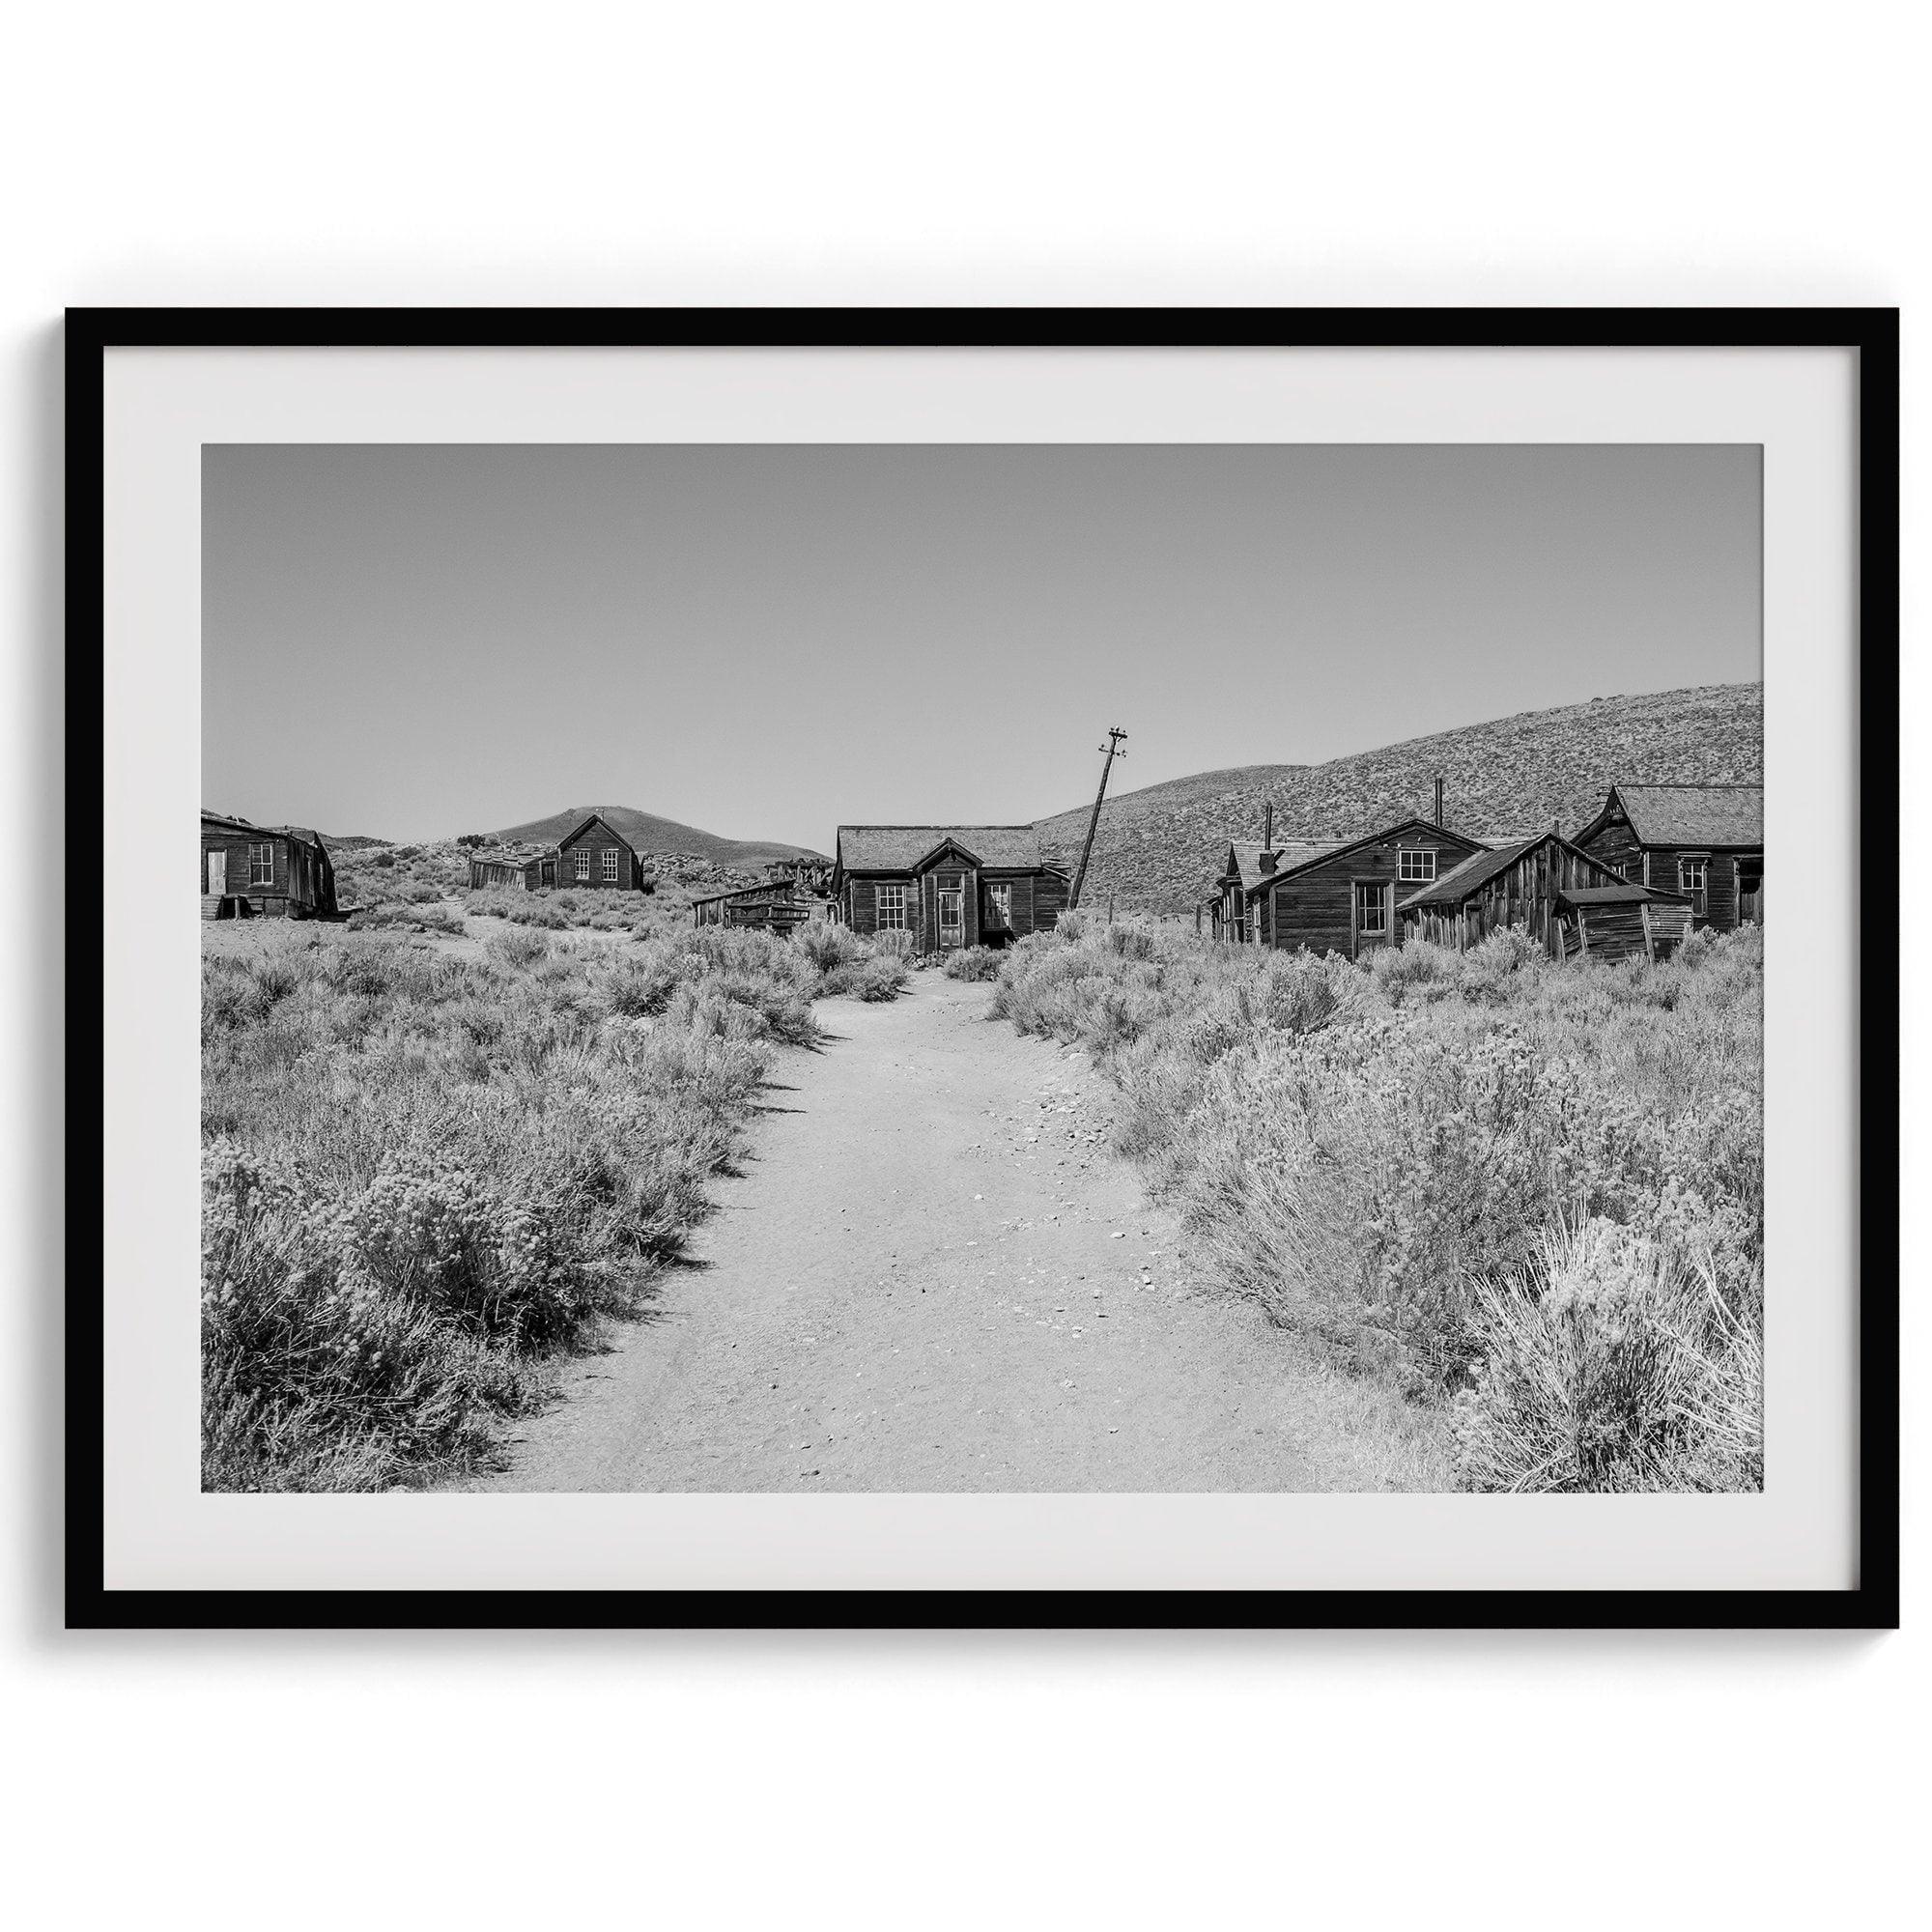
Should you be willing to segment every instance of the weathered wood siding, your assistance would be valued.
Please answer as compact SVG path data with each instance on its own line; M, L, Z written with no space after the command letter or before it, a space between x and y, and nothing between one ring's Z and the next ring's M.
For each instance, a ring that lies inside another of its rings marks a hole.
M559 843L558 885L573 890L597 889L636 891L641 888L641 867L632 848L601 823L590 824ZM614 850L617 856L615 880L605 875L603 853ZM579 875L579 854L588 855L588 877Z
M879 875L845 879L838 899L839 916L855 932L868 937L878 933L877 899L879 888L896 886L905 890L906 928L920 952L939 951L939 894L943 880L954 882L962 893L962 946L981 945L987 938L988 887L1010 885L1013 938L1053 927L1065 907L1068 881L1051 870L1024 871L973 867L957 862L940 864L920 874Z
M299 840L267 831L239 832L204 827L201 834L199 896L208 896L208 856L216 850L226 854L225 896L246 896L255 911L269 916L302 916L309 913L333 914L336 908L331 868L325 855ZM252 849L261 845L269 847L270 877L262 883L253 880Z
M1483 848L1444 828L1414 826L1400 829L1374 842L1323 858L1260 892L1264 943L1280 948L1342 953L1351 957L1399 936L1399 916L1393 908L1406 895L1420 889L1421 881L1398 881L1401 851L1424 849L1435 852L1438 877ZM1382 938L1362 942L1355 925L1355 886L1362 881L1392 888L1388 928Z
M1603 860L1556 838L1545 838L1455 905L1426 907L1402 915L1405 934L1463 948L1476 944L1491 933L1509 926L1522 926L1554 956L1563 957L1567 949L1563 925L1576 918L1574 913L1560 915L1554 895L1566 889L1604 887L1622 883L1619 875ZM1602 908L1587 908L1592 920Z
M1644 880L1643 848L1626 815L1619 810L1587 838L1577 841L1579 846L1634 883L1655 883L1672 887L1674 880Z

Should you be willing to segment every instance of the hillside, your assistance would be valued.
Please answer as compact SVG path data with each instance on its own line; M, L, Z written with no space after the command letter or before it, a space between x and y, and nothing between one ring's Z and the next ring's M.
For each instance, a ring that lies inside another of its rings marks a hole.
M1466 726L1318 765L1258 765L1200 774L1110 798L1103 811L1084 898L1090 905L1115 895L1121 907L1173 914L1184 912L1208 895L1220 845L1233 838L1260 838L1264 804L1273 802L1277 838L1360 837L1408 812L1429 812L1436 776L1446 780L1445 816L1452 827L1481 837L1528 834L1558 820L1572 832L1596 813L1611 781L1747 781L1762 778L1762 686L1754 683L1612 697ZM1069 867L1077 861L1091 805L1037 821L1044 839Z
M586 805L568 808L551 816L490 834L491 838L505 843L526 842L552 845L591 811L597 811L641 854L682 854L698 856L717 866L757 868L778 858L824 858L810 849L780 843L730 839L627 807Z

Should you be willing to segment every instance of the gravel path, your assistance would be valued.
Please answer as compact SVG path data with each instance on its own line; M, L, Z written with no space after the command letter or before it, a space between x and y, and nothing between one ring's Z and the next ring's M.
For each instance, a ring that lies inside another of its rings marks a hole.
M719 1208L644 1320L615 1328L611 1350L566 1370L563 1401L524 1427L507 1471L477 1486L540 1492L1018 1491L1209 1492L1360 1487L1303 1442L1295 1409L1304 1381L1287 1340L1247 1305L1193 1292L1175 1221L1145 1204L1135 1173L1107 1151L1109 1095L1080 1056L987 1020L989 987L925 975L895 1004L824 1003L825 1047L781 1055L744 1176L718 1183Z

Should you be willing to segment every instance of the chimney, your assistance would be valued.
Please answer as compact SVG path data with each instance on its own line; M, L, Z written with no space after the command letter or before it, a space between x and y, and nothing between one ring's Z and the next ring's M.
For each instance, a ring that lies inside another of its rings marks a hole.
M1264 851L1271 852L1273 848L1273 810L1271 800L1264 803L1264 823L1262 844Z
M1264 849L1259 854L1258 861L1259 871L1264 875L1270 875L1276 870L1277 853L1271 849Z
M1434 822L1438 829L1444 827L1444 796L1445 782L1443 777L1438 775L1435 781L1435 798Z

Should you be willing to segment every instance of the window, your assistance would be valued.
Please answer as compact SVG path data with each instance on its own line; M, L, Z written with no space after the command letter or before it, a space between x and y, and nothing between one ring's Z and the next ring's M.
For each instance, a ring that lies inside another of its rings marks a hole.
M1405 882L1428 883L1435 880L1437 854L1434 848L1399 849L1398 858L1398 880Z
M879 930L904 930L906 925L905 887L901 885L881 885L876 888L876 925Z
M1379 882L1358 882L1355 887L1357 930L1363 935L1383 934L1387 932L1387 887Z
M1708 859L1700 858L1680 858L1678 862L1679 890L1691 895L1693 914L1699 918L1707 916Z
M250 886L272 886L274 882L274 849L272 843L251 843L249 848L250 856Z
M1009 883L989 885L987 889L988 922L989 925L1009 927L1011 923L1012 886Z
M615 847L606 847L601 854L602 877L603 883L610 885L617 884L619 877L619 856Z

